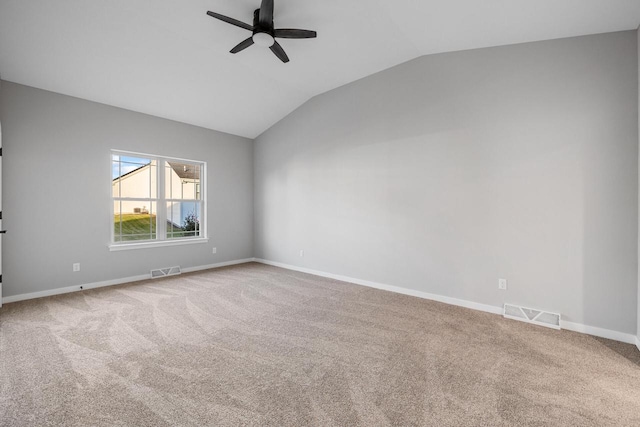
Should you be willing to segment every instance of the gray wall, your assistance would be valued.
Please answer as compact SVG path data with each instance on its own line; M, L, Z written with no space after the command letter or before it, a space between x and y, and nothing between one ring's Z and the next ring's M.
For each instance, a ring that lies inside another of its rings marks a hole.
M3 259L4 296L9 296L144 274L155 268L177 265L191 267L250 257L253 251L253 209L252 144L251 140L2 81L0 114L4 139L3 146L4 227L10 231L4 236ZM110 238L110 152L112 148L208 161L208 221L210 242L206 244L111 252L107 248ZM73 262L81 262L81 272L72 273ZM214 245L219 253L212 255Z
M256 139L254 150L255 204L255 255L259 258L497 306L510 302L561 312L566 320L628 333L636 331L638 240L638 71L636 31L624 32L427 56L408 62L314 98ZM497 290L498 277L509 279L508 291Z

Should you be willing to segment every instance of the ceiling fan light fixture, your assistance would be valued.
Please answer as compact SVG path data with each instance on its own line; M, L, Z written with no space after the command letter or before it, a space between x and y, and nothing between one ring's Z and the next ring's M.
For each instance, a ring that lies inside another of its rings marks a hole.
M274 37L267 33L263 32L258 32L254 34L253 34L252 38L255 44L259 46L267 47L271 47L275 42L275 41Z

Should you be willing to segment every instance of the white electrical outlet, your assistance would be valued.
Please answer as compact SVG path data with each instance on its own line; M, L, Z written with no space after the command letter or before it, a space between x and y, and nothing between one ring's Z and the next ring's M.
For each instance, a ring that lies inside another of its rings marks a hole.
M212 253L215 254L217 253L217 249L215 246L212 250Z
M505 279L499 279L498 282L498 289L503 290L507 290L507 280Z
M300 257L304 257L304 250L300 250L300 254L299 252Z
M79 272L80 270L80 263L74 263L73 266L73 272Z

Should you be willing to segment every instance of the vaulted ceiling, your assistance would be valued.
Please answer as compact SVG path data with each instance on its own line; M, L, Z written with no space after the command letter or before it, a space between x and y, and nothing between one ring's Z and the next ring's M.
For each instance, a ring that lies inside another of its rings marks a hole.
M598 33L635 29L640 23L640 0L628 0L275 0L275 23L277 28L304 28L318 31L318 39L300 40L279 39L292 61L284 65L268 49L254 46L236 55L228 53L231 48L249 36L249 32L209 17L205 13L210 10L250 23L260 0L0 0L0 78L10 81L204 127L253 138L314 96L421 55Z

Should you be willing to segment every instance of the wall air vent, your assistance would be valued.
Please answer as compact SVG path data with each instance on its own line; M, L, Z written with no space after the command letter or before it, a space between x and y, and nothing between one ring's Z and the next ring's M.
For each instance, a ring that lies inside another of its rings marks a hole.
M560 323L561 319L561 315L558 313L549 312L541 310L528 308L510 304L504 304L504 317L507 318L552 328L557 330L561 329Z
M157 278L175 275L181 274L181 271L180 266L175 266L177 267L172 267L159 269L151 270L151 277L153 278Z

